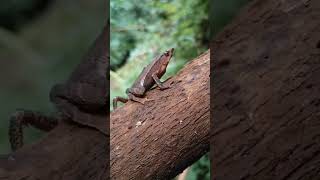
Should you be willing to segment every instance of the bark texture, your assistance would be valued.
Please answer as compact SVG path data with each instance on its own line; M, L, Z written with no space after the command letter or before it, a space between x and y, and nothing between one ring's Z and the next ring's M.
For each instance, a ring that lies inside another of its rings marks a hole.
M109 154L106 152L109 146L108 139L105 135L97 130L74 124L61 123L44 138L33 144L25 146L14 153L0 157L0 179L11 180L103 180L108 179L109 170L107 160Z
M211 140L212 179L219 180L250 180L256 179L263 180L279 179L284 180L319 179L320 175L320 0L301 1L257 0L249 5L225 30L216 37L211 46L213 60L211 65L214 69L212 81L213 109Z
M181 172L188 166L197 160L209 150L209 133L210 129L209 112L209 88L210 50L203 54L185 66L176 76L165 82L165 85L171 85L170 89L161 91L157 88L152 90L147 93L145 98L150 99L143 105L139 103L130 101L123 106L111 113L110 134L111 156L110 155L111 171L111 179L120 179L118 180L131 179L139 180L148 179L169 179L174 177Z

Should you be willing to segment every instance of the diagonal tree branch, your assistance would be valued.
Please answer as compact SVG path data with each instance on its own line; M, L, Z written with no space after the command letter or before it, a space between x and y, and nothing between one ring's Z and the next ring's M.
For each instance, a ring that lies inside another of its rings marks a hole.
M209 132L210 128L209 119L209 74L210 50L203 54L185 66L176 76L165 82L165 86L170 85L172 88L162 91L155 89L151 90L146 94L147 102L143 105L139 103L129 101L125 106L117 109L111 113L110 133L111 157L111 179L166 179L173 178L188 166L197 160L209 150Z

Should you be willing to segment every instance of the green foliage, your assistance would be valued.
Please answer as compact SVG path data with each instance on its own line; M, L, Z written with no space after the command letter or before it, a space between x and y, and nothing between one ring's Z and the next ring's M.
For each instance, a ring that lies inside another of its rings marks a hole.
M205 51L207 44L203 44L203 40L208 38L206 34L208 28L204 25L208 20L208 1L179 0L171 1L167 0L157 1L150 1L146 0L136 1L112 0L110 4L111 12L111 66L115 72L111 72L111 100L117 95L125 96L125 89L129 87L139 74L144 66L151 62L156 55L163 52L171 47L175 48L174 58L170 63L165 78L173 74L183 66L188 61ZM127 61L124 66L120 67L123 61Z
M202 158L198 160L198 162L193 165L188 172L188 175L186 180L210 180L210 170L208 166L210 165L210 162L209 155L207 154L202 157Z

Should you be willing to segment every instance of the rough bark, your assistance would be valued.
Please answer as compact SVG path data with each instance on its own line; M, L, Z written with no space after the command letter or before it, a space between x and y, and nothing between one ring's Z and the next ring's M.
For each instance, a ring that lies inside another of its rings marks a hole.
M45 137L38 142L25 146L14 153L0 157L0 179L13 180L40 180L44 179L51 180L103 180L107 179L109 171L106 160L108 159L108 155L107 151L109 143L105 135L97 130L83 126L78 126L77 124L61 123Z
M165 86L170 84L171 88L163 91L156 89L149 91L146 96L149 100L143 105L139 103L130 101L122 107L111 113L110 133L111 157L110 155L111 170L111 179L135 179L139 180L148 179L167 179L172 178L181 172L188 166L197 160L209 150L209 133L210 129L209 118L209 63L210 59L209 55L209 51L203 54L184 67L176 76L165 82Z
M211 65L214 69L212 81L212 97L213 109L211 145L212 168L211 172L212 179L222 180L280 179L284 180L309 179L319 179L320 175L320 51L320 0L299 1L257 0L253 2L221 33L216 37L211 46L213 60Z

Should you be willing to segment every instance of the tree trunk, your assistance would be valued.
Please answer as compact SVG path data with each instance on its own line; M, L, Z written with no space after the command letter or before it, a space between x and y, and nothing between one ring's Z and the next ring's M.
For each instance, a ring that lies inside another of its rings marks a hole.
M110 133L111 157L110 155L111 170L111 179L134 179L138 180L149 179L169 179L174 177L184 170L188 166L197 160L209 150L209 134L210 130L209 117L209 64L210 60L209 51L208 51L188 64L173 78L165 82L165 85L170 85L171 89L163 90L155 89L148 92L145 98L149 100L143 105L139 103L130 101L123 107L121 107L111 113Z
M261 180L270 179L294 180L299 179L319 179L320 175L320 51L320 0L298 1L290 1L268 0L258 0L253 2L221 33L216 37L211 46L213 60L211 65L214 69L212 83L213 110L211 142L212 179L221 180L233 180L237 179L246 180L257 179Z

